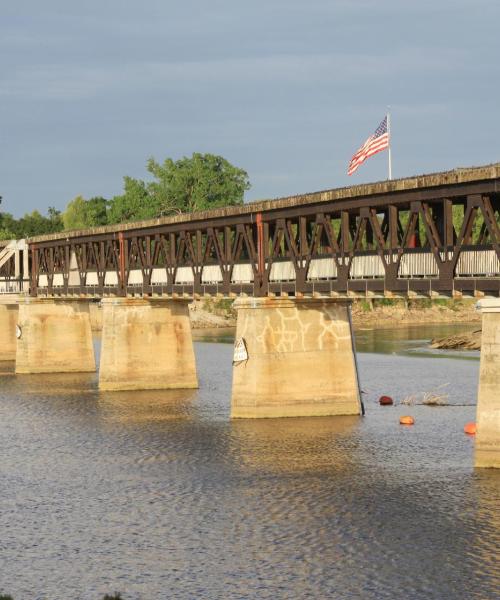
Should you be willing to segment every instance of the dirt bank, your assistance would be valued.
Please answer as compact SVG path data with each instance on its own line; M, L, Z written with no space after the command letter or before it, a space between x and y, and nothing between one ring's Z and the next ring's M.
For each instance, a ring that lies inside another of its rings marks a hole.
M354 326L367 326L392 327L401 324L410 324L415 325L427 323L480 323L480 315L475 309L475 300L434 300L426 299L405 301L401 300L381 299L379 300L357 300L353 303L352 312ZM190 306L191 321L193 328L222 327L236 326L236 314L232 307L232 301L225 299L205 299L193 302Z
M236 326L236 315L232 307L232 301L222 300L207 300L195 301L189 305L191 323L192 329L220 328L224 328Z
M387 299L380 300L356 300L353 304L352 313L354 326L391 327L403 324L446 323L463 322L480 323L480 315L475 310L475 300L412 300L408 301ZM189 307L192 327L196 329L226 327L232 327L236 325L236 314L232 306L234 301L227 299L214 299L209 298L192 302ZM90 307L92 326L93 330L100 330L102 326L102 310L99 303L91 303Z
M404 301L400 300L381 299L371 301L363 300L355 301L352 308L353 322L354 326L368 326L391 327L400 324L410 324L415 325L427 323L463 323L467 322L474 323L479 323L481 319L480 315L475 309L475 300L432 300L428 299Z

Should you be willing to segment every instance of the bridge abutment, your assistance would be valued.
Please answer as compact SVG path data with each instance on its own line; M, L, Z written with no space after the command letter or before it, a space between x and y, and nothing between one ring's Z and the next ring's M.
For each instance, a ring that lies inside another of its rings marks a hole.
M187 300L152 298L104 298L102 302L103 327L99 379L99 389L104 390L142 390L149 389L198 388L198 383Z
M482 314L482 333L480 367L477 412L477 429L475 455L475 467L491 467L500 468L500 299L484 299L479 304Z
M281 298L240 298L234 302L238 314L237 321L236 344L242 352L233 368L233 378L231 416L237 418L283 417L342 415L357 415L361 413L361 404L348 301L324 298Z
M16 327L18 319L18 296L7 296L0 296L0 361L14 361L16 357Z
M16 362L16 373L92 372L96 370L89 313L88 301L77 299L64 299L23 297L19 299L19 310L18 321L20 337L17 341Z

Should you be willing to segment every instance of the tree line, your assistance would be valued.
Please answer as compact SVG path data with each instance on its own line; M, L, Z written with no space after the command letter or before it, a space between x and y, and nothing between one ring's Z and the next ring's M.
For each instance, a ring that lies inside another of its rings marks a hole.
M75 229L86 229L99 226L136 221L233 205L243 205L244 192L250 188L248 174L242 169L234 166L223 157L211 154L193 153L191 157L184 157L176 161L169 158L160 163L151 157L147 163L147 170L151 177L148 181L125 176L124 180L123 193L110 199L98 196L87 199L80 195L71 200L62 212L50 207L44 216L37 209L16 220L10 213L0 213L0 240L17 239Z

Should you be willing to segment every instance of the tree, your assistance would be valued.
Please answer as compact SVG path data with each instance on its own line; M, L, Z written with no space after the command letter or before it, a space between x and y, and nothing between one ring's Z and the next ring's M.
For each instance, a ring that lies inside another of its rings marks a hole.
M126 176L124 179L124 194L114 197L110 202L108 217L109 223L116 223L153 218L157 216L158 210L156 204L149 194L145 182Z
M194 153L191 158L185 157L177 161L168 158L161 164L150 158L147 164L147 170L154 177L154 181L146 182L128 177L124 177L124 194L113 198L110 202L108 217L110 223L153 218L166 215L205 210L231 205L239 205L243 203L244 192L250 188L248 175L244 170L232 165L223 157L210 154Z
M17 235L17 222L11 214L7 213L0 213L0 240L5 240L16 239Z
M156 177L157 181L150 184L149 189L150 193L160 200L159 204L165 211L178 209L183 212L191 212L231 205L239 205L243 203L244 192L250 188L248 174L243 170L232 165L223 157L210 154L194 153L191 158L185 157L175 162L171 159L166 159L162 166L152 158L148 160L148 171Z
M107 213L108 201L104 198L99 196L97 197L93 197L88 200L86 206L87 221L90 227L102 226L108 224L108 218Z
M17 223L16 232L16 237L19 238L32 237L62 231L63 227L63 224L60 211L59 211L52 207L48 208L48 216L46 217L42 215L39 211L35 210L30 213L25 214Z
M19 239L57 232L62 230L63 226L60 212L51 206L48 210L48 216L44 216L38 211L34 211L26 214L18 220L8 213L0 213L0 239Z
M107 200L101 197L96 197L86 200L80 195L69 202L62 216L65 230L78 229L85 229L107 224Z
M86 213L85 200L81 195L77 195L73 200L69 202L62 216L65 230L78 229L82 229L86 228Z

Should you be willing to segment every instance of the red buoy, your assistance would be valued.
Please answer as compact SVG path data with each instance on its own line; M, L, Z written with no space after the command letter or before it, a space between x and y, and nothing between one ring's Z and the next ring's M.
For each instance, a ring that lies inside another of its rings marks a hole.
M393 400L390 396L384 395L379 398L379 404L384 406L389 405L393 405Z
M476 423L472 422L468 422L464 427L464 432L467 434L471 435L475 435L476 433Z

